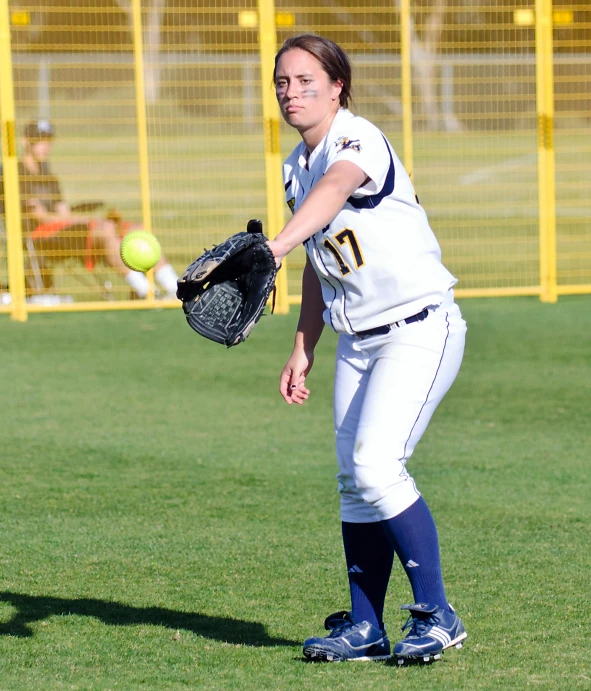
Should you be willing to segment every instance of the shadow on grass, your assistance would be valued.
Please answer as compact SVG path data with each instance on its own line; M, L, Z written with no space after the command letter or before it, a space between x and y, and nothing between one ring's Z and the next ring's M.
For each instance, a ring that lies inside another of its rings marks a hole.
M55 616L75 615L93 617L108 625L121 626L141 624L166 627L175 630L185 630L207 638L224 642L255 647L290 646L300 645L300 642L270 637L261 623L171 610L157 607L140 608L105 600L83 598L75 599L29 595L8 591L0 593L0 602L10 603L17 610L11 620L0 624L0 636L30 637L34 634L29 624Z

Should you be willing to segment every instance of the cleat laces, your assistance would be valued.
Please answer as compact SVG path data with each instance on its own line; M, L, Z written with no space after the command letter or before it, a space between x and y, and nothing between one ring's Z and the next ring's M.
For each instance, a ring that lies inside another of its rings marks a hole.
M330 633L326 638L337 638L344 634L348 630L356 625L352 622L348 621L344 621L338 625L333 629L332 629Z
M429 634L430 629L438 623L436 617L432 614L427 617L420 617L410 615L401 630L403 632L409 629L409 633L407 636L413 635L421 638Z

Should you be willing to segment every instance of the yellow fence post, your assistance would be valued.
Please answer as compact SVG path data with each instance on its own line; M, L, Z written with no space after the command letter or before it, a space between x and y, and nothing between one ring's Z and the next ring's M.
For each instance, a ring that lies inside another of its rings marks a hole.
M538 197L540 232L540 276L541 288L540 301L553 303L557 301L556 208L555 175L555 156L553 139L554 117L553 58L552 17L552 0L536 0L536 77L538 132Z
M262 106L264 127L265 167L268 232L268 236L272 239L280 232L284 224L284 214L285 194L282 177L279 129L279 110L272 85L274 60L277 50L274 0L258 0L259 18L259 46L261 65ZM285 314L289 312L287 272L287 263L285 259L277 278L277 289L276 312Z
M148 232L152 232L148 141L145 90L142 25L141 0L132 0L133 34L135 78L135 87L139 162L142 205L142 217L143 229ZM151 269L148 273L150 284L148 300L154 300L154 273Z
M15 119L10 27L8 0L0 0L0 105L3 177L7 248L8 276L12 307L11 318L17 321L26 321L28 316L26 311L25 292L24 260L22 245L22 236Z
M405 169L410 176L413 176L414 170L413 143L412 104L411 52L410 48L411 26L410 0L401 0L400 5L400 30L401 64L402 98L403 120L403 156Z

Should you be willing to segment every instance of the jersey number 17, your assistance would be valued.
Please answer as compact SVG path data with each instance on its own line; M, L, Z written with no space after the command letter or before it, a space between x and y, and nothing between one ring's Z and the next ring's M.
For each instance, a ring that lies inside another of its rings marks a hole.
M353 230L345 228L333 237L338 241L340 246L349 245L357 269L364 265L365 262L355 234ZM324 240L323 244L331 253L334 257L339 267L340 273L344 276L350 273L351 269L343 257L337 246L328 238Z

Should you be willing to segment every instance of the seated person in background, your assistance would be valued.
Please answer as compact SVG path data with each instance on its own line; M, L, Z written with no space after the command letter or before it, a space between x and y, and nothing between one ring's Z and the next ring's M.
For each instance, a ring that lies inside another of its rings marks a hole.
M99 219L73 212L62 197L59 181L52 173L49 160L54 132L53 126L46 120L40 119L26 125L24 133L24 157L18 164L24 237L31 240L40 265L40 269L45 289L51 286L51 275L47 269L47 258L61 258L78 257L84 261L88 269L92 269L96 261L102 261L122 276L137 297L144 298L148 294L149 282L145 275L128 269L121 260L119 250L121 240L116 216ZM155 281L168 297L176 297L177 275L163 254L155 269Z

